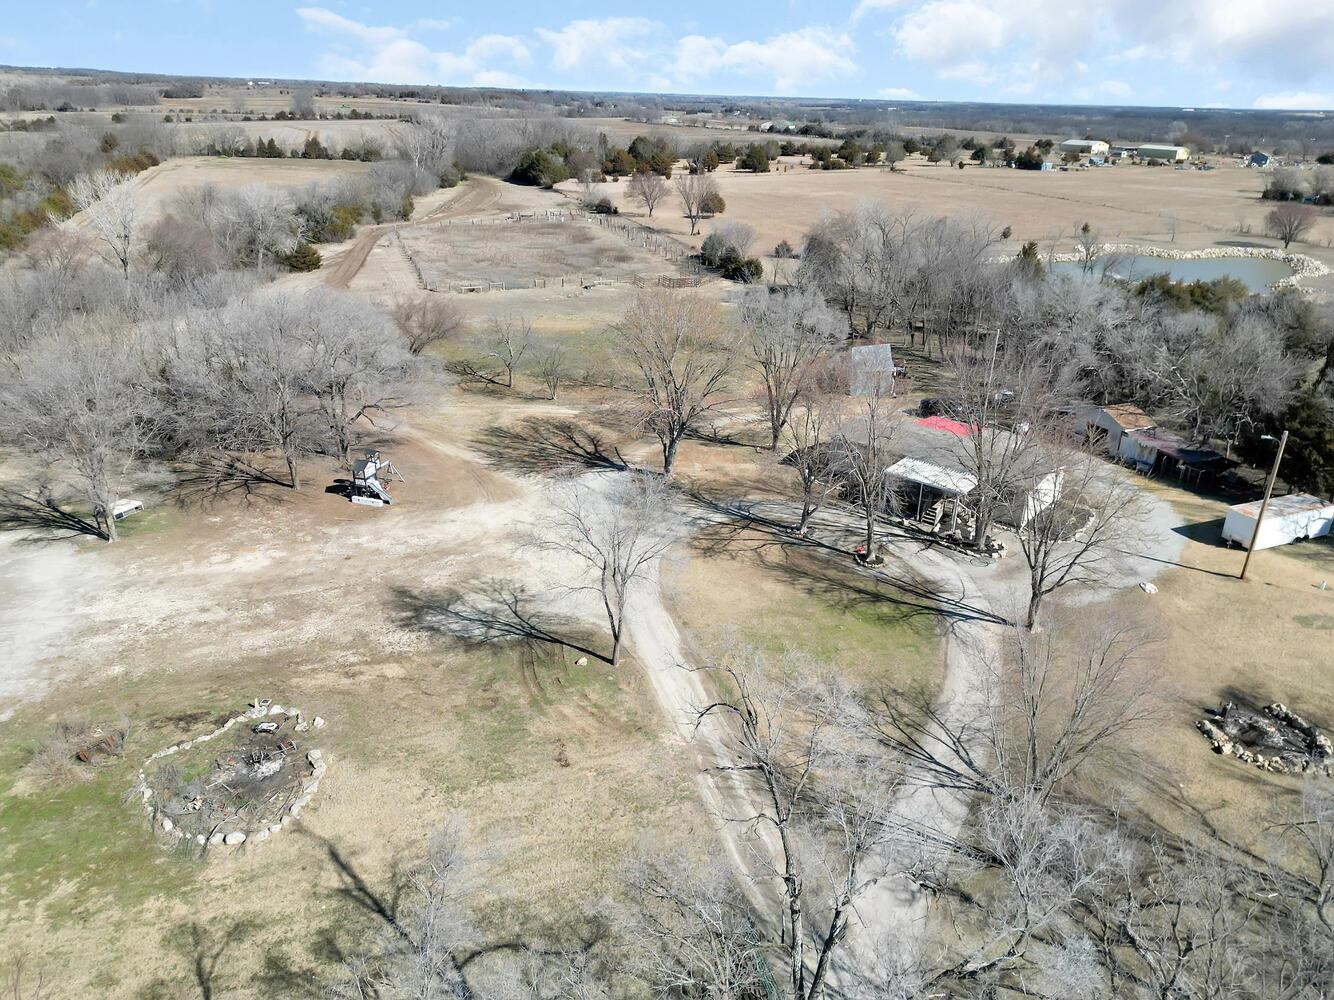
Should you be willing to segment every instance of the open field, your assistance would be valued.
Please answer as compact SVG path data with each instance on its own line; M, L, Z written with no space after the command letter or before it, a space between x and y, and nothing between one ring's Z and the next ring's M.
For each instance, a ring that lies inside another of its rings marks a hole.
M767 254L782 239L799 248L804 234L825 214L847 209L863 201L879 202L896 211L977 219L1013 229L1009 246L1016 252L1022 241L1033 240L1045 248L1069 249L1080 226L1086 221L1108 241L1131 241L1185 250L1221 245L1280 246L1261 235L1270 205L1260 200L1265 174L1225 164L1214 171L1183 171L1126 164L1084 171L1044 172L970 166L961 171L914 156L897 173L876 167L839 171L812 171L799 158L781 158L769 174L749 174L724 165L714 175L727 207L721 220L741 221L757 230L756 249ZM648 220L640 206L626 198L624 186L609 182L598 189L625 213L679 239L698 245L709 230L708 222L694 239L674 195ZM1334 238L1334 217L1326 213L1306 241L1292 248L1334 266L1334 252L1324 244ZM1310 283L1312 287L1334 288L1328 276ZM1249 234L1238 234L1239 222L1251 228Z

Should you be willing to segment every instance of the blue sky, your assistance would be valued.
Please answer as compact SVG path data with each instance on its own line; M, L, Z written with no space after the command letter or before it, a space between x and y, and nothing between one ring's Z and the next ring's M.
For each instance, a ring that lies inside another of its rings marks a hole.
M308 77L386 82L671 92L1033 102L1334 109L1334 3L1329 0L796 0L718 3L693 0L635 6L575 0L560 5L529 0L502 3L334 2L291 4L262 0L4 0L0 27L0 64L76 66L202 75Z

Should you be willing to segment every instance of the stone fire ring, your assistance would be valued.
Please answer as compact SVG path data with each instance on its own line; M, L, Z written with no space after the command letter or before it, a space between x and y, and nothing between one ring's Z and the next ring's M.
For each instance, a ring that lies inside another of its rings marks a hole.
M309 780L303 785L301 793L278 822L252 831L232 831L226 834L216 833L206 839L201 833L194 838L200 846L239 846L245 843L261 843L294 823L315 794L327 769L321 749L310 749L305 754L313 772ZM272 704L269 699L257 699L246 712L228 719L222 726L211 732L157 751L144 760L144 767L154 761L191 748L221 735L238 723L257 720L269 715L287 715L297 717L295 732L324 728L325 720L316 715L308 724L298 708ZM148 785L145 771L142 767L138 773L138 782L132 791L141 795L144 813L151 817L154 812L151 802L152 792ZM160 821L162 833L178 843L186 834L164 815Z

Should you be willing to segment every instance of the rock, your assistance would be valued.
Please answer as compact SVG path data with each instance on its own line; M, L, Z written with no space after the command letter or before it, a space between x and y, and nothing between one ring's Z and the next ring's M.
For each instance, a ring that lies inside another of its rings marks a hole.
M247 836L244 832L238 831L234 831L227 834L223 839L224 846L235 846L246 842Z
M164 832L170 833L174 828L174 824L169 817L164 816L161 820L161 826Z
M280 827L286 827L290 825L295 821L293 817L289 815L287 816L283 816L280 821Z
M196 843L201 846L206 844L206 837L202 834L198 834L195 838Z
M318 716L315 716L311 723L314 729L319 729L323 728L325 724L325 720Z
M261 722L252 727L252 732L259 734L266 734L275 732L279 729L279 724L275 722Z
M575 661L576 665L581 666L586 666L588 662L588 658L586 656L582 656Z
M307 723L303 722L298 722L294 728L296 732L303 732L307 731L309 727Z
M304 804L299 799L289 807L289 813L290 815L283 818L283 822L298 817Z
M250 839L254 842L259 843L267 840L270 836L268 829L263 829L251 835Z
M1156 585L1147 581L1142 581L1139 585L1140 589L1147 594L1155 594L1159 591Z
M220 832L215 832L211 835L210 835L207 842L209 846L217 846L222 844L225 836Z
M281 831L283 827L282 827L281 823L276 823L269 826L266 832L272 835Z
M307 754L307 759L312 768L317 767L321 764L322 758L322 751L319 749L310 749Z
M269 715L277 715L286 714L283 706L275 704L269 707L268 712Z

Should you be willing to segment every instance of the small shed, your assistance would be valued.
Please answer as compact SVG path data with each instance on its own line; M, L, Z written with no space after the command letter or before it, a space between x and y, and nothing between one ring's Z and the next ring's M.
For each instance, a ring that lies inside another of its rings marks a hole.
M906 370L896 365L891 344L873 344L853 347L847 353L847 386L849 395L862 396L881 394L894 395L897 378L906 374Z
M1263 549L1289 543L1301 539L1316 538L1329 535L1334 524L1334 503L1309 494L1298 493L1271 498L1254 549ZM1262 501L1253 501L1228 507L1222 531L1223 540L1245 547L1251 547Z
M1086 415L1086 434L1090 441L1103 440L1107 451L1114 456L1119 454L1123 436L1130 431L1151 429L1156 425L1154 420L1138 407L1129 402L1090 407Z
M1210 480L1236 466L1237 462L1209 448L1193 446L1182 439L1159 428L1155 427L1143 430L1129 430L1122 436L1117 456L1143 473L1163 476L1174 475L1183 482L1199 484Z
M1256 168L1265 169L1271 166L1273 157L1266 153L1257 151L1252 153L1247 160L1247 165Z
M913 518L921 521L924 512L940 500L952 501L951 518L951 531L957 526L959 499L976 489L977 479L963 470L947 468L918 458L905 457L900 459L886 470L889 476L917 487L916 509Z

